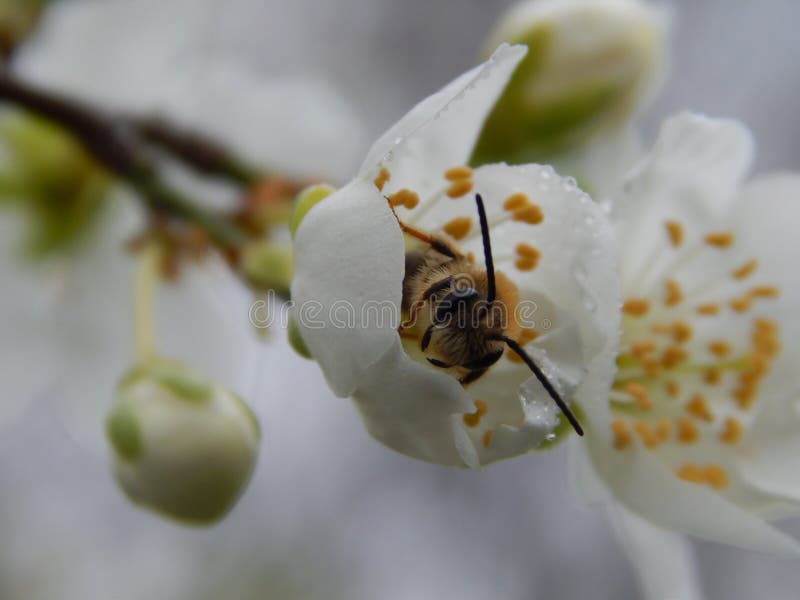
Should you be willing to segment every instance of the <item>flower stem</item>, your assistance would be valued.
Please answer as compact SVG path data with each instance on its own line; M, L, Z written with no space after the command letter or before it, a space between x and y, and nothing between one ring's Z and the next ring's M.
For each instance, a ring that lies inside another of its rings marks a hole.
M157 243L151 241L138 253L134 284L134 327L135 355L138 363L145 363L155 355L154 330L154 300L155 288L158 280L161 252Z

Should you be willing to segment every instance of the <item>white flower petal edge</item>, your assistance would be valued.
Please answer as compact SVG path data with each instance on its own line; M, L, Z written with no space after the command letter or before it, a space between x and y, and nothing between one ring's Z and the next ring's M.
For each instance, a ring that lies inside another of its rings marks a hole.
M793 269L786 258L773 262L773 257L796 256L800 215L796 180L740 188L752 158L752 139L739 123L685 114L666 121L652 154L630 176L614 199L612 211L622 249L620 262L625 299L619 371L607 410L586 411L589 422L588 448L594 470L627 509L662 527L753 549L793 556L800 556L800 543L768 524L763 518L797 511L796 474L780 456L789 438L800 435L796 415L797 389L797 285L790 280ZM774 411L783 412L784 421L778 426ZM759 459L772 468L760 470ZM778 334L783 349L776 352ZM758 268L747 266L757 257Z
M482 121L525 50L503 45L487 63L467 73L415 108L374 145L357 179L315 206L304 218L295 236L295 273L291 290L301 335L337 395L353 397L371 435L401 453L434 463L474 467L520 454L540 445L556 424L554 404L524 365L503 359L469 388L465 389L451 376L428 365L413 343L401 343L398 334L406 249L401 230L385 198L403 190L412 191L418 202L396 209L400 218L427 232L441 234L454 219L469 226L458 239L459 250L482 258L482 245L475 217L474 192L483 195L489 220L498 271L508 274L523 300L530 302L548 333L526 348L549 370L551 379L581 405L596 400L584 393L584 381L610 385L619 318L619 299L611 231L601 210L570 180L559 177L550 167L490 165L471 171L467 192L451 194L445 171L466 161ZM541 249L541 266L519 266L518 248L533 242ZM542 210L543 219L527 221L506 204L514 194L532 211ZM485 400L489 413L464 418ZM378 186L373 180L382 172L390 177Z
M428 196L441 184L440 174L450 167L466 163L486 117L527 50L525 46L501 44L490 59L462 75L439 91L422 101L374 143L360 169L359 176L373 179L383 163L390 168L393 182L402 181L404 187L415 190L422 198Z
M701 589L691 545L684 536L656 527L618 505L609 508L610 519L625 552L634 567L645 600L703 600L704 596Z

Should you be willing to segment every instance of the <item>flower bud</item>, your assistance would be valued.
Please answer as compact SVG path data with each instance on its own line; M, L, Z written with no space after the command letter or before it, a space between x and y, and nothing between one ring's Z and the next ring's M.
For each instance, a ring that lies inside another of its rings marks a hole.
M0 136L2 140L2 162L0 172L4 185L0 200L8 199L27 216L29 225L26 234L26 251L35 257L42 257L71 247L85 240L96 224L111 190L112 179L108 173L98 165L70 135L58 127L38 118L10 111L0 117Z
M288 297L292 274L292 256L291 247L286 244L264 240L260 240L245 246L242 256L240 269L245 278L251 286L259 290L274 290L283 297Z
M335 191L335 188L326 184L318 184L307 187L300 192L294 202L292 214L290 218L289 227L292 238L293 237L302 220L311 209L315 205Z
M119 484L132 501L179 520L198 524L216 522L230 510L249 481L255 464L260 436L257 422L252 412L237 396L180 363L163 359L154 359L129 371L119 383L115 401L107 420L107 433L114 455L113 471Z
M525 44L530 48L486 122L473 155L473 164L503 161L516 163L539 161L582 144L597 133L621 126L653 91L663 70L665 21L664 15L654 7L638 0L529 0L515 6L504 15L488 38L487 49L492 49L502 42Z

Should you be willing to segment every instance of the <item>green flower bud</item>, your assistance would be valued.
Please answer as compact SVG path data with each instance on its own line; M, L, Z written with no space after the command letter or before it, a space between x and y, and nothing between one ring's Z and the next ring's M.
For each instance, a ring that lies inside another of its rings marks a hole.
M313 358L304 341L301 336L299 328L296 321L293 316L290 315L288 320L287 329L287 336L290 345L295 352L302 357L308 359L313 359Z
M287 244L263 240L248 244L244 247L240 267L242 273L250 285L259 290L272 290L284 297L289 297L293 267L291 247Z
M23 41L34 28L37 23L46 0L0 0L0 54L4 57L11 53L19 43Z
M487 120L473 154L472 161L475 165L501 161L514 163L539 162L582 144L598 133L619 127L626 122L661 79L663 57L664 17L655 8L637 0L529 0L514 7L506 13L490 35L487 49L492 49L502 42L526 44L529 50Z
M113 471L120 486L132 501L175 519L196 524L212 523L220 519L231 509L249 481L256 461L260 436L258 425L252 412L237 396L180 363L156 358L132 369L120 380L116 398L106 424L108 438L113 450Z
M28 218L29 226L25 242L27 252L34 257L44 257L54 252L66 249L85 239L97 221L111 188L112 177L88 156L79 143L58 127L43 120L20 113L7 113L0 118L0 133L4 154L0 167L0 206L9 205L23 211Z
M317 184L306 188L298 194L294 202L292 214L290 218L289 227L292 238L294 237L296 231L305 215L310 211L313 206L334 192L335 188L326 184Z

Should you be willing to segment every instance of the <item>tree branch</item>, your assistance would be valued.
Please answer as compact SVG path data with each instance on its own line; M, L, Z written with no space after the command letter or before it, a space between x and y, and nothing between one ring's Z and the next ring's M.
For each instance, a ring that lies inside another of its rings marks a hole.
M204 173L225 176L240 183L251 184L256 178L255 174L244 168L218 145L198 135L180 131L161 120L138 120L112 116L73 99L39 89L20 81L5 69L0 68L0 100L6 100L56 123L71 133L100 164L124 180L135 189L153 210L195 223L204 228L218 245L227 250L237 248L246 240L246 235L226 215L208 211L198 206L162 180L148 153L148 141L171 152L185 163Z

